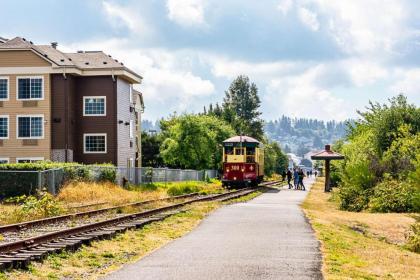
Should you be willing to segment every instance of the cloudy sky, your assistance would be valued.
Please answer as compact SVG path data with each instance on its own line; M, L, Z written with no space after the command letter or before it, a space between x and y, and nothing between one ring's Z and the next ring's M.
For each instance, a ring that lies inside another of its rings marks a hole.
M401 92L405 93L411 102L420 105L420 1L414 0L235 0L74 0L70 1L48 0L39 1L1 0L0 35L9 39L20 35L41 45L58 40L60 49L65 51L88 50L103 50L144 76L144 83L138 87L144 94L146 109L145 117L152 120L177 112L197 112L210 102L221 102L225 90L237 75L244 74L257 84L261 96L264 119L274 119L283 114L293 116L340 120L355 116L355 110L363 108L369 100L382 101Z

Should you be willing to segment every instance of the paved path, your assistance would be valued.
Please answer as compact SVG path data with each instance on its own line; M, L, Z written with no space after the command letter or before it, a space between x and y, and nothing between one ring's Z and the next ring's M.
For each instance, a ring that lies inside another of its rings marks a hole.
M246 203L240 203L220 208L208 217L192 232L160 249L136 263L127 265L120 270L104 278L108 280L115 279L169 280L234 279L242 280L251 279L322 279L320 270L321 264L321 256L318 242L298 205L306 197L307 192L282 189L283 190L266 193Z

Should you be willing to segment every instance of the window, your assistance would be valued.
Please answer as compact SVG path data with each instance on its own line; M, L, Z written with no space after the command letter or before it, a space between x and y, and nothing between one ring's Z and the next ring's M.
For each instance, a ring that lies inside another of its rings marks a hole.
M84 134L84 153L106 153L107 151L107 143L106 134Z
M18 77L17 80L17 85L18 91L17 89L18 94L17 99L20 100L42 100L43 98L43 77Z
M22 139L40 139L44 138L44 116L36 115L32 116L17 116L17 138Z
M129 132L130 138L133 138L134 136L134 121L132 120L130 120L129 127Z
M16 161L18 163L32 163L42 161L45 159L42 157L32 157L30 158L17 158Z
M0 139L8 139L9 137L9 116L0 116Z
M0 164L5 164L9 163L9 158L0 158Z
M105 116L106 114L106 96L90 97L85 96L84 98L83 96L84 111L83 115L86 116Z
M0 101L8 100L9 98L9 78L7 77L0 77Z

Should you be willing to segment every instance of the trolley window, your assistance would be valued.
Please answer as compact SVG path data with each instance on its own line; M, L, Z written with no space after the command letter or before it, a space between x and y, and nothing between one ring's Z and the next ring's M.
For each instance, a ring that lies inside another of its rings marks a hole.
M235 155L244 155L245 149L243 148L235 148Z

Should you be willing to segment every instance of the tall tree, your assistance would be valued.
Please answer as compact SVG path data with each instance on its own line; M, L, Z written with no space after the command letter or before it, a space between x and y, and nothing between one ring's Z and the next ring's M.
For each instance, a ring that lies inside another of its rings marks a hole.
M142 146L142 162L143 166L148 167L159 167L163 166L163 161L159 150L162 143L162 138L160 134L153 134L145 132L142 132L142 138L141 136Z
M234 132L230 125L215 116L195 115L186 115L174 116L167 120L161 121L162 134L165 138L161 146L160 151L165 164L170 167L194 169L208 169L219 168L222 160L222 148L221 144L223 140L232 136Z
M236 78L231 84L229 88L225 93L225 96L223 104L223 118L232 125L238 134L245 134L256 138L262 140L264 134L263 129L263 122L260 117L261 113L259 110L261 103L258 94L258 88L254 83L250 83L249 77L241 75Z

